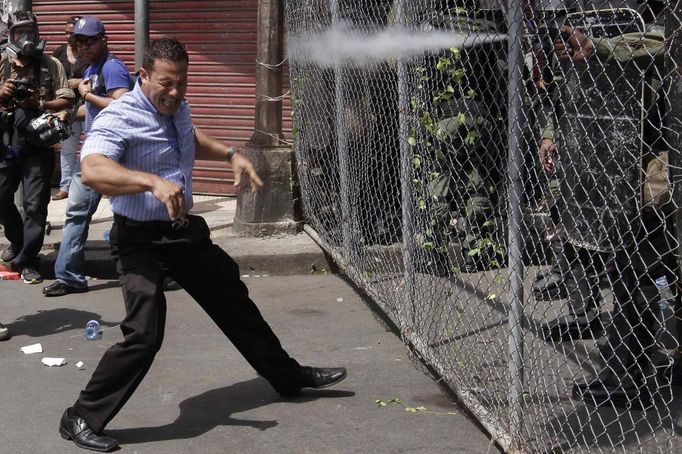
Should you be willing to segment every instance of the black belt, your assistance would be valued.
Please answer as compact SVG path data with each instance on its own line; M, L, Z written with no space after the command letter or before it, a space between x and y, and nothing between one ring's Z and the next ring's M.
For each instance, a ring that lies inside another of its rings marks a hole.
M189 225L189 219L185 218L181 220L169 221L160 221L156 220L152 221L137 221L118 214L114 214L114 220L118 225L151 231L168 231L170 230L177 231L186 229Z

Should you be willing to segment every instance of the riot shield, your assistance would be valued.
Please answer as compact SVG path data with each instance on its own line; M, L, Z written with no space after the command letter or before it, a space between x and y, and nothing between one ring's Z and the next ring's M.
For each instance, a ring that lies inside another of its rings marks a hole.
M644 94L644 74L635 64L618 62L615 58L604 59L592 57L588 61L567 63L562 69L564 80L560 89L563 112L558 121L560 133L559 154L557 165L560 199L560 220L564 228L567 240L575 246L607 253L630 246L634 240L635 228L641 206L641 194L642 136L644 120L643 98ZM592 38L609 38L632 32L644 32L644 23L636 11L629 9L611 9L567 14L566 21L573 27L578 28Z

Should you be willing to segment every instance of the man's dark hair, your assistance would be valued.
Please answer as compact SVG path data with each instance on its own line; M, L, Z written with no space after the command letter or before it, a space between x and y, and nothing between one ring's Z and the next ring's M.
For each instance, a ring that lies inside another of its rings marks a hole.
M150 73L154 70L154 63L158 60L170 62L189 62L189 56L183 44L173 37L164 37L156 40L150 40L146 47L143 62L143 68Z

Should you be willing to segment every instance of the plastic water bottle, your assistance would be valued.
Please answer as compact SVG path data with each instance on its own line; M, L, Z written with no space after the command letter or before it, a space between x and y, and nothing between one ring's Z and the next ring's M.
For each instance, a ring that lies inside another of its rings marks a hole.
M667 280L666 276L661 276L654 280L660 295L660 313L656 315L659 320L659 328L656 337L666 348L675 348L676 344L676 330L674 314L675 296Z
M95 320L88 321L84 330L84 335L87 340L96 340L101 339L101 332L99 323Z
M655 281L656 286L659 291L660 297L660 308L663 312L671 308L671 302L673 295L668 282L666 276L659 276Z
M103 234L103 239L108 242L110 242L110 230L105 230Z

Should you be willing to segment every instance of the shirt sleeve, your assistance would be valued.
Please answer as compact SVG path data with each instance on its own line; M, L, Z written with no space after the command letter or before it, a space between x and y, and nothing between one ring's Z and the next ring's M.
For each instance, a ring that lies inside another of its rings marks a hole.
M646 67L653 61L657 62L665 57L665 51L663 35L656 32L648 32L646 33L628 33L611 38L603 38L594 40L595 47L597 54L600 58L608 60L612 58L621 63L626 63L633 60L638 66Z
M59 46L52 52L52 56L56 58L61 61L61 56L65 53L66 49L66 45L64 44Z
M69 88L68 83L64 69L61 63L55 57L49 56L47 60L48 69L51 76L52 84L52 91L55 95L55 99L66 99L73 100L75 97L73 90Z
M113 58L104 63L102 70L102 74L104 78L104 84L107 90L107 91L122 88L128 89L130 87L131 81L129 73L127 68L121 60Z
M83 145L81 151L81 160L91 154L102 154L118 162L122 160L126 146L127 139L124 134L131 128L123 119L124 116L119 112L110 106L100 112L95 119Z

